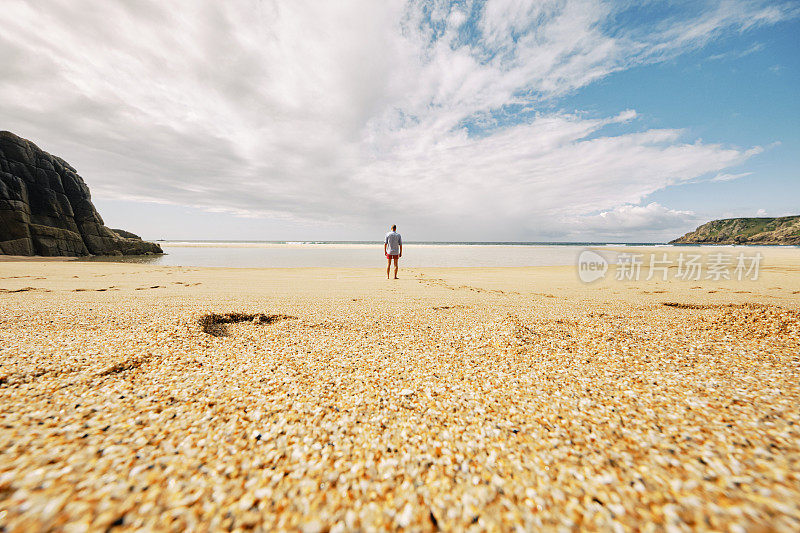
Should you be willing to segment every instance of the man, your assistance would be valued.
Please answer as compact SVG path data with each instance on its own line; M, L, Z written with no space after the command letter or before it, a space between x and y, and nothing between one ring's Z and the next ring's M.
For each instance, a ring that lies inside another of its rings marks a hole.
M398 260L402 255L402 239L400 234L396 232L396 225L391 225L391 231L387 233L385 237L384 248L385 255L387 259L387 279L389 279L390 269L392 261L394 261L394 279L398 279Z

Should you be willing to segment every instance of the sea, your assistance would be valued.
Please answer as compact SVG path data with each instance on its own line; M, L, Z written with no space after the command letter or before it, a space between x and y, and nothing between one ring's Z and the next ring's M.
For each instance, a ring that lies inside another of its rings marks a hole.
M96 257L94 261L119 261L168 266L257 268L301 268L305 267L358 268L386 267L382 241L157 241L164 251L165 255L126 257ZM670 247L670 245L649 243L619 243L575 242L564 243L520 242L406 242L403 248L402 267L511 267L575 265L581 252L589 248L598 251L612 261L621 247Z

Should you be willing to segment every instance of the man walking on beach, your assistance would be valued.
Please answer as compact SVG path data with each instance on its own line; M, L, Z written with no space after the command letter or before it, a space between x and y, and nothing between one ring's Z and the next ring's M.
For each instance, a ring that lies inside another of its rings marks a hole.
M387 233L385 237L384 248L385 255L387 259L387 279L389 279L390 269L392 261L394 261L394 279L398 279L398 261L401 256L402 258L402 239L400 234L396 232L396 225L391 225L391 231Z

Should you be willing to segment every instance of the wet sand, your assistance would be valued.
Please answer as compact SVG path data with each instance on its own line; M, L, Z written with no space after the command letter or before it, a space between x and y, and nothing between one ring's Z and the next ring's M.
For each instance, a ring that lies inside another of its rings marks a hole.
M381 269L244 269L164 267L131 264L37 261L0 263L0 524L10 530L58 528L235 529L337 531L409 528L414 530L633 528L798 530L800 517L800 249L768 249L759 280L615 281L612 270L604 282L581 284L574 267L402 269L399 281L387 281Z

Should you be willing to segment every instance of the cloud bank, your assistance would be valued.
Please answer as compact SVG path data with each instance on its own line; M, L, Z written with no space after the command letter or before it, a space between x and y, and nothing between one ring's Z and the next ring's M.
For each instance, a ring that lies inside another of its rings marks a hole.
M618 71L666 60L695 49L724 34L776 23L793 15L788 4L728 1L691 3L660 13L644 27L628 22L631 10L648 8L625 2L492 0L447 2L350 0L333 2L244 0L237 2L200 1L6 0L0 15L0 127L19 133L73 162L99 198L164 202L251 217L340 224L346 239L348 228L401 220L435 238L547 238L610 230L610 223L630 228L653 228L686 215L655 204L637 207L652 192L711 174L720 182L740 176L727 171L761 151L761 147L734 147L691 140L679 129L638 129L635 109L607 117L552 111L559 98ZM627 226L630 215L649 224ZM624 125L626 133L606 133L615 126Z

